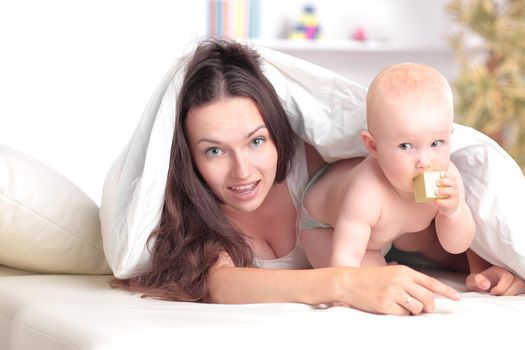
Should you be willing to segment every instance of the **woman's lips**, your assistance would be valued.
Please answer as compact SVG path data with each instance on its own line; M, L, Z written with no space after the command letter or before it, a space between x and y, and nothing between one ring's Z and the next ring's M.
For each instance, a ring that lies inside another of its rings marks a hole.
M242 200L246 200L249 199L254 196L259 184L260 180L258 180L246 184L233 186L229 186L228 189L229 190L238 198Z

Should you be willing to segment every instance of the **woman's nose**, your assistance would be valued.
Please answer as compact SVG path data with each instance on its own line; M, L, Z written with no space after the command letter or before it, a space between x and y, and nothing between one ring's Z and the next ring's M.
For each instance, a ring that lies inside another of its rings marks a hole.
M233 158L232 167L231 172L233 177L239 179L248 179L250 176L250 165L248 161L245 156L241 153L242 154L235 154Z

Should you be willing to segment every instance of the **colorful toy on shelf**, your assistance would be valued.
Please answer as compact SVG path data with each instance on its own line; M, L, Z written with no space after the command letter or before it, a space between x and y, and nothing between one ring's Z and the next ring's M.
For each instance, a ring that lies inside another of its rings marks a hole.
M354 31L352 35L352 39L356 41L366 41L368 38L365 29L362 27L357 27Z
M320 38L320 27L319 22L315 13L314 7L310 5L304 5L303 12L300 17L298 23L290 33L289 32L288 39L293 39L314 40Z

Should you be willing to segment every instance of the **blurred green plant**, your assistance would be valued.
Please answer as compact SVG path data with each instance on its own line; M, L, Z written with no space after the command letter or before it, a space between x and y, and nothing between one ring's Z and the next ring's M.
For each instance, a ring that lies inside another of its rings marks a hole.
M454 50L459 69L457 78L454 82L457 122L471 126L495 139L516 160L523 170L525 166L525 0L451 0L447 6L447 10L459 24L458 29L451 38L451 43Z

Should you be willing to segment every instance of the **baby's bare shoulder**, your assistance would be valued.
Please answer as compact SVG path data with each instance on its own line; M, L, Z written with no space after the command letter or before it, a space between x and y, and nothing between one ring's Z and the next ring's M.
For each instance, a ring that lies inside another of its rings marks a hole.
M355 168L347 185L347 192L345 201L354 203L353 208L357 202L363 211L365 209L375 211L380 211L383 204L388 197L390 191L382 173L378 173L377 171L369 162L363 161L359 166Z
M388 184L385 180L384 176L377 166L374 163L374 161L367 158L356 168L352 175L352 187L363 192L365 192L377 194L384 193L388 187Z
M366 164L362 164L359 168L356 168L351 180L348 184L346 193L343 200L341 212L347 213L347 217L358 221L368 223L372 228L376 225L381 216L385 196L386 192L380 178Z

